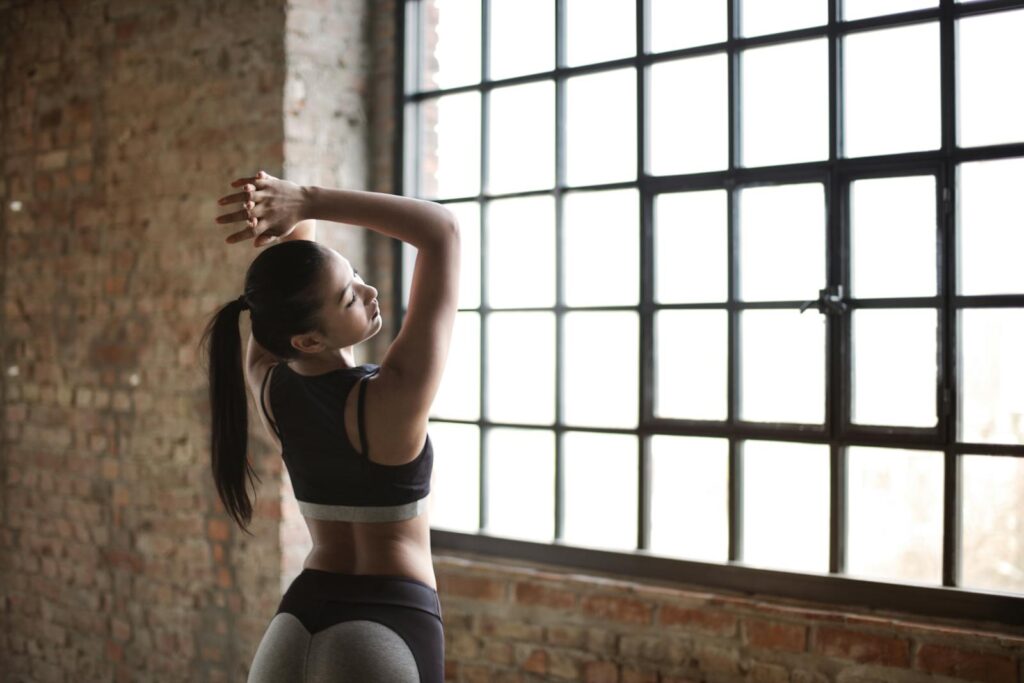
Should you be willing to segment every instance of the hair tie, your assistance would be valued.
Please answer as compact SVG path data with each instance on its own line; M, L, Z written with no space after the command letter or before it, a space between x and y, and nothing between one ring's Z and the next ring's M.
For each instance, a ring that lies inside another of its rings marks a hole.
M242 310L250 310L250 307L246 299L244 293L235 300L242 305Z

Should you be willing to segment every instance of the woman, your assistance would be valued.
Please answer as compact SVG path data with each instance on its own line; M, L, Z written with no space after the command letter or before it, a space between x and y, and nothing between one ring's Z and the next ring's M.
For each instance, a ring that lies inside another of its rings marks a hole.
M273 244L256 257L246 272L243 294L220 309L206 327L202 343L208 349L212 429L212 471L221 501L244 531L251 520L252 507L244 482L254 474L246 455L248 423L245 389L249 388L269 436L278 444L314 544L301 572L288 587L254 655L248 683L275 681L441 683L444 678L444 637L430 549L426 506L434 453L427 431L428 413L442 377L456 311L460 262L460 237L455 215L438 203L387 194L297 185L261 172L231 183L241 190L218 200L220 205L242 203L242 209L216 218L221 225L244 222L246 227L226 237L228 244L252 240L255 247ZM380 363L355 364L354 347L379 332L382 323L376 289L362 280L346 258L317 242L311 218L361 225L418 248L406 318ZM252 330L243 364L238 323L241 310L249 310Z

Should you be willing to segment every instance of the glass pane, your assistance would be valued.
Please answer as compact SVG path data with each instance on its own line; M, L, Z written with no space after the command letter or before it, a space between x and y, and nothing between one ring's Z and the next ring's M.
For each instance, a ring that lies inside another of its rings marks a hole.
M805 301L817 298L819 290L826 286L825 214L824 187L818 183L759 187L741 189L739 194L740 298L746 301L780 300Z
M494 427L486 433L487 447L487 532L493 535L545 542L554 540L555 470L555 434L549 431Z
M655 359L655 381L656 389L654 413L658 417L713 420L727 419L728 357L728 319L726 311L698 310L694 311L656 311L654 321Z
M479 402L480 332L480 316L478 312L463 311L457 313L450 343L450 348L441 383L431 407L430 417L472 420L479 420L480 410Z
M493 89L491 96L490 108L488 191L494 194L552 187L555 181L554 99L555 89L551 80L517 86Z
M564 540L567 544L621 550L634 550L637 542L638 442L634 435L606 434L568 431L564 434L563 449L564 454L565 514Z
M892 14L939 6L938 0L844 0L840 5L842 9L843 20L847 21L869 17Z
M485 274L488 290L488 302L493 307L547 307L555 304L555 248L554 199L548 195L491 201L487 206L487 259Z
M933 296L937 293L936 271L937 253L936 186L935 177L930 175L860 180L851 183L850 195L851 239L851 294L857 298Z
M933 309L862 310L853 310L852 321L853 349L853 369L851 421L859 424L934 427L937 423L936 405L937 363L937 312Z
M555 418L555 318L552 312L512 312L508 313L493 313L487 317L487 371L486 382L488 419L499 422L539 424L552 424Z
M611 60L635 55L636 39L635 17L636 13L636 0L603 0L597 8L592 0L566 0L566 66L573 66Z
M575 312L567 312L564 321L565 358L563 367L564 407L563 419L566 423L583 426L633 428L637 427L639 378L638 371L638 314L632 311L610 312Z
M962 569L963 587L1024 594L1024 544L1021 531L1024 526L1024 458L962 455L963 466Z
M740 318L741 350L740 419L751 421L822 424L824 419L825 387L825 317L812 308L804 315L795 310L755 310L742 312Z
M480 49L481 43L481 20L479 0L421 0L420 5L421 30L420 39L423 90L450 88L479 81L481 69Z
M961 354L961 441L970 442L1024 444L1024 384L1020 380L1024 373L1024 309L968 309L960 312Z
M722 53L708 56L658 63L650 66L650 131L648 151L650 173L657 175L698 172L726 169L728 165L728 76L726 56Z
M431 484L429 511L431 527L477 533L479 526L480 431L479 426L431 421L427 427L435 453Z
M827 24L828 19L828 0L788 0L781 2L774 0L742 0L740 16L741 32L742 36L751 36L767 34Z
M475 202L446 203L445 206L456 215L460 226L461 248L460 290L458 304L460 309L475 308L480 305L480 228L479 205ZM407 311L418 249L408 242L401 242L403 265L403 280L402 309Z
M937 149L940 145L940 71L939 26L936 21L924 24L851 34L844 39L844 98L845 113L844 156L863 156Z
M572 306L605 305L636 305L639 300L639 198L635 188L602 192L581 192L566 194L564 202L564 247L563 251L565 298L566 304Z
M707 302L726 301L728 296L727 207L727 192L722 190L657 194L654 199L654 218L655 300L660 303Z
M944 460L943 453L882 448L849 447L848 452L848 574L892 580L936 584L942 584L942 569Z
M747 50L741 53L741 84L742 164L747 167L819 160L828 158L829 126L827 41L823 38Z
M549 0L490 0L490 79L495 80L554 69L555 29L554 21L555 17L554 4ZM529 36L529 49L523 49L523 36Z
M1024 292L1024 270L1021 266L1021 256L1024 252L1024 204L1021 200L1020 188L1024 185L1024 158L965 163L958 167L958 222L959 282L958 293L966 295L987 294L1007 294Z
M710 562L728 562L728 441L724 439L654 435L651 439L651 485L650 552L660 555Z
M572 185L583 185L632 180L636 178L636 71L632 69L621 69L566 79L566 170L567 182Z
M650 25L650 50L655 53L695 46L723 42L727 39L727 3L720 0L690 0L686 3L675 0L651 0L650 5L651 18Z
M1024 43L1019 39L1024 33L1024 9L1010 12L1001 12L963 18L957 21L958 79L957 83L959 139L960 146L990 145L1024 141L1024 90L1019 83L1019 72L1015 77L1009 65L1024 65Z
M460 284L459 307L463 309L480 307L480 205L476 202L447 203L445 206L454 213L459 223L461 240ZM402 242L404 248L409 243Z
M420 197L432 199L438 198L476 196L480 190L480 92L468 92L423 101L420 111L421 116L419 130L421 138L418 188Z
M403 287L402 304L403 310L407 310L410 298L412 277L415 268L416 258L419 250L407 242L401 242L403 265Z
M759 441L747 441L742 446L744 474L742 489L744 563L785 570L827 573L829 564L830 474L829 448L825 445Z

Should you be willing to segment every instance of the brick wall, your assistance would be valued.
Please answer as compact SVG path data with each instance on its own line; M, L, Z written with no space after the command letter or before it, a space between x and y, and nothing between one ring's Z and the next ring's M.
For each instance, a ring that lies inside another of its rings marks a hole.
M261 478L252 538L234 528L218 502L209 473L207 385L195 348L207 315L239 292L252 249L222 244L225 228L214 224L215 199L232 177L261 165L278 173L283 164L284 2L121 1L64 3L41 1L0 3L4 127L0 149L3 263L3 440L0 452L0 681L243 681L254 648L279 597L279 460L262 438L252 440L250 455Z
M576 681L591 683L893 683L976 681L987 683L1017 683L1024 680L1024 631L1014 634L970 624L828 610L794 601L763 601L693 588L685 589L652 582L637 583L608 576L585 575L530 563L498 563L469 553L434 553L446 635L446 678L461 683L538 683L542 681Z

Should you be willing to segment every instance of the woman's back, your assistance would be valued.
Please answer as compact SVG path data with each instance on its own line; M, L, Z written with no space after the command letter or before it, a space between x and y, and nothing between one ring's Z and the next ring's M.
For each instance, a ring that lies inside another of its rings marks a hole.
M302 566L348 574L386 574L414 578L436 588L430 551L429 516L432 451L425 425L396 419L397 405L407 398L392 399L403 387L390 382L392 375L383 367L372 364L315 375L303 375L284 363L271 367L261 383L264 424L278 444L288 466L296 496L313 541L313 549ZM359 428L359 390L363 390L364 427ZM325 421L316 420L319 412L326 411ZM334 414L343 418L332 424ZM361 463L369 450L369 462Z

